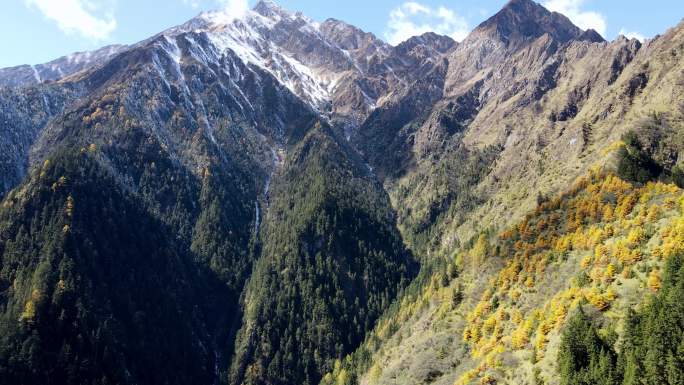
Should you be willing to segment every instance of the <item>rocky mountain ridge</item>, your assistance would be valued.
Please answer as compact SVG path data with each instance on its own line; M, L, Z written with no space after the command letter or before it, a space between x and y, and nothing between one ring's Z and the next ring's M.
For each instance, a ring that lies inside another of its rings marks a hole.
M125 50L127 47L123 45L110 45L94 51L86 52L78 52L65 56L44 64L32 65L24 65L13 67L0 69L0 86L11 87L18 87L34 85L58 80L91 67L101 64L109 60L117 54Z

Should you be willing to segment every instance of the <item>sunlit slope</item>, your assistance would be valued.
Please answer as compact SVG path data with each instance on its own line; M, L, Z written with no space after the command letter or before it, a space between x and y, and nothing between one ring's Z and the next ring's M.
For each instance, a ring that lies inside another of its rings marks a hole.
M664 262L684 250L684 223L682 190L672 184L654 183L638 186L624 181L610 173L596 171L580 179L565 194L540 203L536 209L516 225L499 234L482 234L468 247L443 264L415 295L409 294L381 321L362 348L326 377L325 383L352 383L355 379L364 384L420 383L425 382L442 384L495 383L533 383L535 377L547 383L556 383L557 359L559 336L569 314L582 304L590 315L620 333L627 310L641 304L647 294L657 292L661 284L661 270Z

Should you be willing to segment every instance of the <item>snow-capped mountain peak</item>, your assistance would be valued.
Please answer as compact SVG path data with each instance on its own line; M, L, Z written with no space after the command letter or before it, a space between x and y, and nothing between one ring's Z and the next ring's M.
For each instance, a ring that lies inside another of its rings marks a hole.
M290 18L294 16L294 14L286 10L278 5L278 4L271 0L262 0L257 3L252 11L269 18Z
M236 17L235 11L227 10L206 12L182 26L178 31L205 33L221 55L231 52L246 63L267 71L315 110L325 116L329 112L331 104L340 106L334 113L341 114L354 120L364 116L385 100L389 90L409 86L413 77L410 72L421 66L419 62L425 58L406 57L404 50L396 49L371 34L338 20L329 20L319 23L299 13L286 10L269 0L262 0L253 8ZM433 51L437 57L441 52ZM427 58L434 62L434 58Z
M171 32L191 32L205 33L216 48L219 55L226 55L229 51L246 63L257 67L270 73L282 84L317 111L323 111L330 101L329 81L318 76L316 69L306 64L298 58L297 52L293 52L277 42L283 42L293 29L308 35L308 39L321 39L318 29L318 24L300 14L295 14L281 8L273 2L265 0L260 2L252 9L239 16L228 10L221 10L202 13L196 18L185 24L185 28L178 29Z

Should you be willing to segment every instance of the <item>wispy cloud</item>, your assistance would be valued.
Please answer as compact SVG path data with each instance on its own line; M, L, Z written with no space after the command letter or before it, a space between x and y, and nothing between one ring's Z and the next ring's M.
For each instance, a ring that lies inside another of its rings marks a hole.
M249 10L249 4L248 0L219 0L219 2L222 6L226 15L233 19L239 18L245 15Z
M593 29L605 37L607 27L606 17L598 12L584 10L583 7L585 0L548 0L542 4L549 10L561 13L568 17L574 24L583 29Z
M244 15L249 9L249 0L181 0L182 3L195 9L199 8L210 9L219 9L224 10L227 15L235 15L235 19Z
M201 0L182 0L182 3L196 9L197 7L198 9L201 4Z
M414 1L410 1L404 3L390 12L385 35L388 42L394 45L398 44L413 36L420 35L427 32L434 32L440 34L447 35L459 41L464 39L469 32L467 20L452 10L442 6L434 8Z
M619 35L622 35L630 39L636 39L642 42L646 39L644 35L636 31L629 31L624 28L620 30Z
M34 7L40 11L45 17L57 23L57 26L64 32L68 34L77 34L89 39L100 40L108 38L117 26L117 22L111 12L103 12L100 5L95 1L91 0L25 0L25 4L30 7Z

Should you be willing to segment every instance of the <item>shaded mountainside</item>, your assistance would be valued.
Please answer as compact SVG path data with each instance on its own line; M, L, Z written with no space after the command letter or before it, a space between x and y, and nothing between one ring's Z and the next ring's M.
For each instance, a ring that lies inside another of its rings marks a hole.
M174 240L166 226L144 209L139 198L122 188L111 173L101 165L97 154L68 149L50 158L21 188L14 191L4 201L0 213L2 309L1 324L0 377L7 383L139 383L180 384L199 380L208 384L214 376L215 353L211 333L215 321L224 319L226 289L211 275L194 265L190 254Z
M348 155L349 149L335 140L329 127L317 123L315 128L294 148L275 180L271 195L272 202L262 233L263 249L247 288L245 300L245 316L238 340L237 355L233 364L232 383L259 384L287 384L292 383L317 384L324 372L330 369L332 359L340 358L357 346L382 312L414 275L417 266L402 244L386 194L358 160Z
M31 110L23 109L11 119L31 127L34 133L22 141L22 161L15 164L18 176L30 171L34 178L42 173L44 160L53 158L55 148L69 148L93 161L98 178L78 173L86 167L79 161L65 161L64 169L73 168L71 178L115 196L93 197L117 205L115 210L79 197L89 208L105 210L86 218L112 218L89 230L71 226L66 233L62 224L35 223L31 233L44 234L41 242L56 244L66 234L90 248L79 252L83 257L73 262L87 287L72 294L73 303L44 307L55 288L54 272L46 279L30 261L16 266L9 257L2 264L11 283L16 274L41 275L39 285L45 286L32 303L30 284L22 282L20 297L6 283L4 300L7 349L2 355L2 368L18 383L37 383L49 376L57 383L141 383L226 382L231 362L235 378L242 376L252 382L302 379L315 384L332 361L355 348L380 314L415 273L415 261L403 247L386 194L336 128L312 127L318 111L302 84L283 83L284 71L302 70L294 65L276 68L246 58L238 48L220 39L225 36L184 26L131 47L105 63L86 69L56 83L8 90L11 95L28 95L52 88L77 90L78 97L54 110L54 117L33 123ZM105 253L108 261L123 253L129 258L119 267L141 271L116 284L115 294L126 298L110 297L98 275L110 269L86 257ZM285 263L298 273L288 282L318 301L300 306L301 297L295 292L284 298L272 285L271 266ZM268 337L280 346L277 363L261 377L243 371L238 363L251 367L270 364L274 355L259 342L245 337L251 328L269 331ZM151 279L153 266L135 266L135 260L145 257L161 260L182 260L183 266L172 266L167 276ZM257 318L252 310L269 311L274 298L285 308L299 308L306 318ZM69 325L52 330L63 307L77 306L86 301L100 307L71 316ZM311 335L317 327L308 316L321 316L326 308L337 316L325 315L330 325L319 330L320 338ZM161 341L161 335L177 335L166 327L175 322L184 323L178 332L193 338ZM35 202L40 218L56 217L52 202ZM118 234L140 226L137 220L149 220L153 238L144 233ZM306 331L295 343L286 343L289 324ZM21 312L38 305L34 329L21 316ZM304 194L294 210L283 203L293 190ZM300 177L322 185L318 191L308 193ZM12 202L29 181L6 194L5 202ZM116 239L127 235L139 237L126 241L132 249L117 246ZM318 351L316 360L295 363L291 357L303 357ZM146 339L138 334L158 322L160 327ZM253 13L253 23L268 27L262 16ZM152 304L171 286L159 308ZM270 213L270 206L285 211L281 217ZM315 267L316 258L325 261L329 268ZM100 242L111 226L111 242ZM14 216L6 207L8 227L20 223L9 223ZM153 345L157 355L141 358ZM247 300L238 301L248 281ZM117 302L117 310L105 308L108 302ZM3 249L13 244L10 237L2 242ZM183 286L173 281L186 274ZM212 18L203 17L196 21L204 25ZM156 371L169 375L150 379ZM86 332L92 338L79 345ZM19 176L6 182L12 188ZM99 333L119 333L99 338ZM299 260L300 252L312 253ZM36 252L51 261L50 254Z
M681 191L674 184L684 187L684 126L684 25L643 43L621 37L608 43L594 31L582 31L565 17L529 0L513 0L459 43L430 32L393 46L341 20L318 22L263 0L241 18L234 19L222 11L209 12L138 43L67 56L47 64L0 70L0 352L0 377L14 384L190 383L347 385L356 384L580 383L599 378L620 382L615 373L630 364L630 373L676 382L679 347L644 336L658 323L675 341L682 333L660 310L678 290L677 258L681 253ZM668 352L668 367L637 361L660 349Z
M0 134L0 197L23 180L29 166L29 154L31 147L40 136L44 127L68 105L74 101L78 94L71 89L51 86L44 87L31 87L22 89L0 88L0 120L2 127Z

